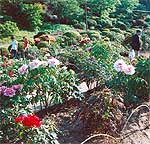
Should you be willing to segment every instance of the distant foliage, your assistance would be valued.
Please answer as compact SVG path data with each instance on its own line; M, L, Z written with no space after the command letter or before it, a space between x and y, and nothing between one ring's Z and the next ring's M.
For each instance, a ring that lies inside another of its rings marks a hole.
M30 25L30 27L32 30L37 29L42 25L42 19L43 21L42 14L44 13L44 9L43 5L36 3L38 4L22 4L22 13L24 13L27 17L27 19Z
M120 0L120 3L117 8L117 12L122 12L120 13L128 12L132 12L134 8L135 9L139 4L139 0Z
M108 14L112 12L115 11L116 5L117 5L119 1L117 0L113 1L115 0L98 0L100 1L96 0L87 0L87 4L90 8L90 12L94 14L94 15L101 16L110 15Z
M13 33L18 31L19 30L16 23L15 22L7 21L3 24L0 24L0 33L4 34L5 35L9 35L13 34Z
M53 14L57 15L59 19L62 18L67 18L72 19L78 17L78 16L83 14L83 10L80 7L79 2L78 4L77 0L57 0L53 1L55 0L50 0L49 3L50 6L49 11L50 12Z

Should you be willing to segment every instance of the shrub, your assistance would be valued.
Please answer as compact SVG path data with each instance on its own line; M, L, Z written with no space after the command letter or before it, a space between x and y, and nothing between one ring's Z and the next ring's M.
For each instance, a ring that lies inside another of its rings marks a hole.
M122 31L118 28L112 28L111 30L118 33L122 33Z
M38 43L37 46L39 49L42 48L48 48L49 46L48 42L44 41L42 41Z
M63 35L63 36L75 38L75 39L80 40L81 38L81 36L79 32L75 31L67 31L69 32L65 32Z
M143 59L139 59L136 65L135 74L130 76L122 73L118 72L116 76L115 74L111 83L111 85L114 89L118 91L118 90L124 93L125 93L125 97L124 97L126 104L130 105L131 104L137 104L137 102L149 101L150 90L150 86L149 88L150 82L150 78L149 80L150 73L149 69L150 65L150 60L142 58Z
M126 25L127 24L122 23L124 22L119 21L116 23L116 27L121 29L122 30L127 30L128 29Z
M73 27L69 25L61 24L56 24L44 23L44 24L41 28L41 30L45 31L46 30L54 32L53 31L55 32L58 31L67 31L73 29Z
M100 39L101 37L99 31L90 30L92 31L88 31L88 34L89 38L93 39L92 38Z
M86 28L86 24L83 22L78 23L74 24L74 27L80 29L85 29Z
M29 24L29 29L33 30L38 29L39 29L39 28L42 24L42 19L43 21L42 15L44 12L43 5L42 5L38 3L34 4L22 4L21 7L21 12L26 15L27 20Z
M81 36L79 32L75 31L68 31L64 33L60 39L61 46L63 44L67 46L70 45L75 44L73 45L77 44L79 44L77 43L81 40Z
M91 53L92 57L93 56L98 60L103 61L101 62L106 62L109 57L110 53L110 49L109 48L108 43L101 41L98 42L94 45L93 45Z
M99 64L95 59L96 58L91 57L89 52L87 52L83 49L77 49L77 48L75 49L67 50L64 54L63 52L60 56L62 60L63 58L63 62L68 64L68 68L71 69L72 69L78 74L78 78L82 81L84 81L86 82L88 87L90 86L91 82L95 81L98 84L103 85L107 76L104 74L106 74L103 65Z
M97 22L96 21L92 19L89 19L87 20L88 24L89 27L93 26L97 26Z
M82 104L79 108L78 113L79 111L79 119L84 123L84 127L86 130L87 134L93 133L95 131L100 131L103 133L108 133L108 132L115 136L120 129L121 124L123 124L119 122L123 119L123 108L125 107L123 103L121 102L120 101L120 94L114 94L111 89L105 88L99 88L99 90L96 90L92 93L88 93L88 97L85 99L84 100ZM113 130L116 129L116 131ZM99 124L102 123L104 124Z
M112 21L111 20L106 18L107 19L104 19L100 18L97 23L103 27L107 28L111 28L112 26Z
M11 21L7 21L3 24L0 24L1 33L8 36L13 34L15 32L19 31L18 27L17 27L16 23L15 23Z

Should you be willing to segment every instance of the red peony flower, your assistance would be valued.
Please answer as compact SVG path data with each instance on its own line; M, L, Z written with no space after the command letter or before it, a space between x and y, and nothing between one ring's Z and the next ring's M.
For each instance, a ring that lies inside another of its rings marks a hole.
M32 128L33 127L40 127L41 125L41 123L39 117L38 117L35 115L29 115L25 116L22 116L15 118L15 122L17 123L19 123L17 122L22 123L23 126L26 127Z
M8 66L6 65L8 64L4 63L0 65L4 68Z
M24 120L25 116L18 116L20 117L16 117L15 120L16 123L20 123Z
M14 74L15 73L11 70L10 71L9 69L8 74L11 78Z

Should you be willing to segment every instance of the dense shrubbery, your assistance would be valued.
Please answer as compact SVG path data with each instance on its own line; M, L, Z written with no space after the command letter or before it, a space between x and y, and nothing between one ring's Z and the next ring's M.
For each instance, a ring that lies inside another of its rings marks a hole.
M0 24L0 33L2 33L4 35L8 36L13 34L14 33L19 31L19 30L16 23L15 23L11 21L6 21L4 24Z
M42 14L44 13L44 9L43 5L36 3L38 4L22 4L21 7L21 12L25 15L27 16L25 17L27 20L29 24L29 29L33 30L38 29L39 29L39 28L42 24L42 19L43 21Z
M0 67L0 119L0 143L48 143L53 144L58 143L55 129L51 123L52 121L51 116L47 121L44 119L42 120L32 114L37 111L45 109L48 113L48 108L56 104L60 104L69 100L83 99L75 109L78 114L77 121L83 122L86 129L89 133L99 130L105 133L110 133L117 134L122 123L125 106L131 106L140 102L149 100L150 90L150 60L143 58L134 59L130 62L128 58L123 57L119 54L126 52L128 57L128 50L126 48L130 42L131 35L135 32L135 28L129 29L134 26L148 26L150 21L149 16L141 18L131 13L138 4L138 0L120 0L116 1L112 0L103 0L99 1L95 0L69 0L48 0L38 3L35 1L4 0L0 1L4 23L0 25L0 32L5 35L20 35L16 38L19 42L18 53L23 49L23 41L20 41L25 34L32 42L29 51L27 59L12 60L8 60L10 53L7 48L1 48ZM94 92L88 91L83 98L78 84L83 82L86 83L89 89L95 87ZM13 33L18 31L17 24L21 28L33 30L41 29L38 33L30 36L26 33ZM73 24L73 26L68 25L54 24L55 23ZM16 22L6 21L5 17ZM51 36L50 32L58 32ZM145 43L149 43L149 39L145 39ZM146 35L149 35L149 30L147 30ZM72 30L74 27L80 30ZM98 124L103 122L103 126ZM86 29L86 31L81 30ZM57 59L53 57L54 55Z
M127 74L121 73L119 72L113 79L111 85L115 90L118 90L125 93L125 98L126 104L130 104L135 102L135 105L137 102L146 101L149 99L150 90L149 86L150 82L149 75L150 75L149 71L150 63L149 59L139 59L138 61L134 61L134 62L136 65L135 74L131 76L125 75Z
M0 88L0 93L1 97L0 101L1 113L0 112L1 124L0 128L1 134L0 133L1 138L0 140L3 144L3 142L7 142L13 143L24 142L26 143L30 141L35 142L42 142L49 141L49 143L55 142L56 136L52 134L52 130L46 128L51 126L43 124L38 125L39 129L38 129L33 126L33 128L27 128L26 125L32 124L32 118L30 122L23 123L23 125L16 125L14 119L18 116L26 116L31 113L35 112L37 107L33 111L32 107L39 103L41 108L46 108L50 105L55 105L53 104L61 103L73 97L78 98L82 98L77 88L77 80L75 74L72 70L69 70L65 67L59 67L60 62L56 58L52 58L47 61L42 61L36 60L29 62L26 61L26 64L23 64L22 61L9 61L6 59L3 63L1 60L1 65L0 69L1 73L1 77L0 78L2 86ZM47 137L43 139L42 136L46 136ZM9 78L9 83L8 81Z

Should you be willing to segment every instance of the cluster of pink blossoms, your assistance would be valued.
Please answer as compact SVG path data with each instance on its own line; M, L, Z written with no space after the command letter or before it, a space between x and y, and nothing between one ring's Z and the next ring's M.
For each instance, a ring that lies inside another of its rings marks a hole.
M23 65L18 69L18 73L21 75L25 74L27 71L28 67L30 67L30 69L35 69L39 67L41 65L48 66L48 64L51 68L51 66L55 66L60 64L59 60L55 59L57 58L51 57L53 58L48 59L48 61L41 61L37 59L32 61L32 62L29 63L29 65L23 64L25 65Z
M127 65L124 61L120 59L121 60L117 60L114 64L114 69L119 72L123 72L128 75L133 75L135 72L135 67L132 65Z
M18 92L22 90L23 86L20 84L16 85L14 85L11 87L1 86L0 89L0 95L3 96L12 97L16 95L16 92Z

